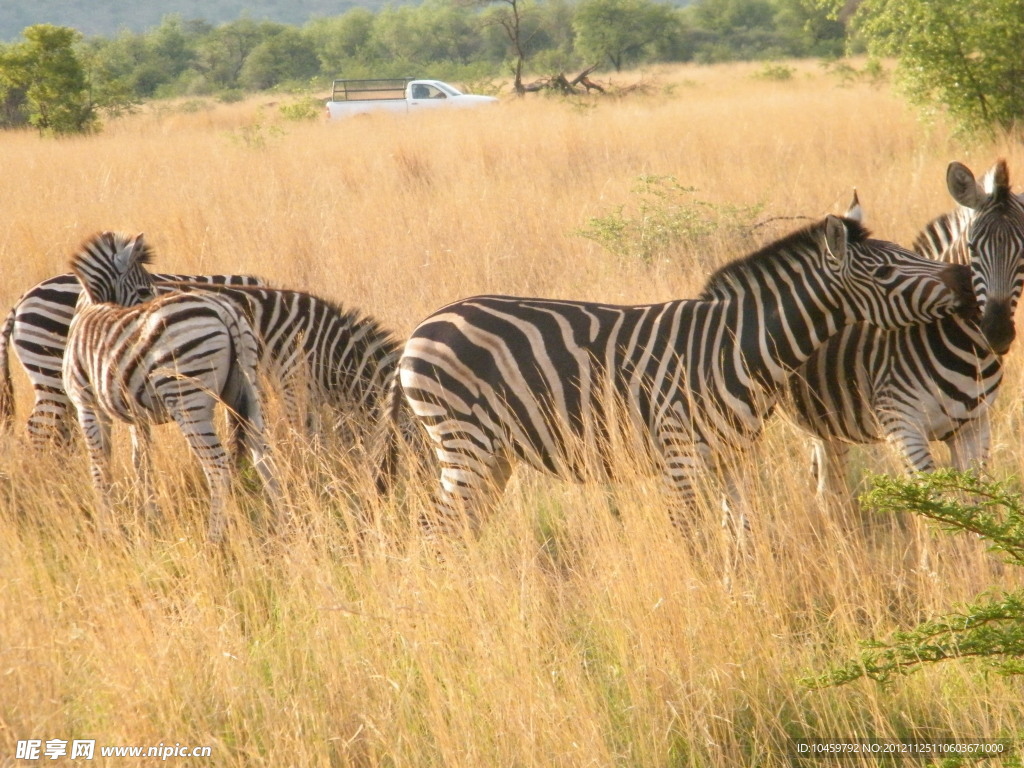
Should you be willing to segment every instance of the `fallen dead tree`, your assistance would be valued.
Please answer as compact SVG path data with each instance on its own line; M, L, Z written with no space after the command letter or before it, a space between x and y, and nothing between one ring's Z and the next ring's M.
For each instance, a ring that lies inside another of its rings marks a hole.
M653 85L650 80L641 80L630 84L620 85L605 81L603 85L593 80L589 75L597 68L594 66L584 70L571 79L562 72L548 77L539 79L522 87L520 94L544 92L553 92L563 96L586 95L594 91L605 96L620 98L628 95L649 93Z
M593 90L602 93L606 92L605 88L592 80L589 76L598 66L594 65L582 71L570 81L564 73L559 73L550 77L542 78L524 86L523 93L538 92L545 90L552 90L566 95L582 93L589 93Z

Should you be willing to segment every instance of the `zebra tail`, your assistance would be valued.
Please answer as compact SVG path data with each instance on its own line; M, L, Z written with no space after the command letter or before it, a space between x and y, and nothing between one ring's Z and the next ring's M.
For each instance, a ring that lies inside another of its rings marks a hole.
M237 468L243 460L245 438L262 429L262 409L254 377L257 371L258 359L254 345L246 344L244 327L234 305L225 300L217 299L217 303L227 310L223 315L229 330L233 362L223 389L224 402L228 406L229 450Z
M377 491L380 496L388 496L394 484L396 474L398 469L401 427L400 423L404 410L404 398L401 385L398 366L396 366L389 384L385 406L381 421L384 442L383 453L375 480Z
M8 349L13 330L16 315L17 305L14 306L5 318L0 336L0 429L7 431L13 426L14 410L14 395L8 356Z

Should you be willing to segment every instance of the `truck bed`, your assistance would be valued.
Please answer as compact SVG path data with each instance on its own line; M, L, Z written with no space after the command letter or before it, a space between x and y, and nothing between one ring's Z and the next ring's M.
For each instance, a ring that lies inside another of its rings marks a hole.
M414 78L393 78L391 79L335 80L333 85L332 101L337 102L363 100L392 100L405 98L405 90L407 86Z

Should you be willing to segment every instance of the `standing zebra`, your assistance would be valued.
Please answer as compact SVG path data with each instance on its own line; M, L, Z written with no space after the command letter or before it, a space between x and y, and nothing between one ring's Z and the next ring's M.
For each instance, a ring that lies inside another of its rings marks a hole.
M885 242L871 239L858 222L831 216L717 270L698 299L637 306L620 306L560 300L483 296L460 300L433 313L413 331L400 362L393 411L398 412L398 385L410 407L429 434L442 467L435 519L423 521L447 530L457 525L460 512L474 529L492 496L502 490L517 459L567 479L580 480L601 469L581 460L584 453L614 460L614 430L626 427L652 449L675 501L671 517L678 526L706 467L726 471L726 455L752 443L786 379L825 339L846 324L863 320L894 327L942 317L969 302L966 267L941 265ZM611 422L609 405L624 407L627 423Z
M395 336L374 318L354 310L345 310L335 303L304 292L269 288L175 284L178 289L216 293L234 302L252 325L259 342L261 372L267 374L284 401L286 414L292 423L302 424L302 402L330 407L337 418L333 427L354 443L369 436L370 427L380 421L388 385L396 369L402 347Z
M897 446L912 471L931 471L936 465L928 441L941 440L949 446L952 465L959 470L986 463L989 444L989 410L1003 378L1001 355L1006 353L1014 337L1013 314L1024 283L1024 201L1011 193L1006 161L999 161L987 174L985 187L977 183L969 168L953 162L947 170L947 187L961 209L933 220L914 242L918 251L939 260L970 265L980 314L978 321L952 316L932 323L888 331L861 324L848 326L818 349L789 381L790 409L797 423L815 437L812 462L820 496L830 492L846 499L846 458L851 444L888 440Z
M0 334L0 427L10 428L14 414L14 397L7 352L10 341L30 380L34 397L34 404L27 423L27 430L31 444L39 449L49 443L64 445L70 437L73 416L61 379L61 364L67 340L68 330L82 287L75 275L70 273L49 278L36 285L20 297L5 319ZM153 275L154 281L185 280L207 284L261 285L260 278L244 275Z
M72 270L84 288L70 327L62 369L65 391L78 412L79 423L90 453L92 478L99 497L101 528L111 527L110 473L111 425L114 418L131 426L134 461L151 507L152 501L148 450L149 426L175 420L204 470L211 494L208 539L219 542L225 530L224 506L230 489L229 460L213 425L215 404L222 401L243 424L243 440L276 505L280 499L275 474L266 452L260 403L256 390L257 342L250 325L231 302L215 295L173 292L154 297L150 276L144 268L151 255L140 234L135 239L104 232L85 243L72 260Z

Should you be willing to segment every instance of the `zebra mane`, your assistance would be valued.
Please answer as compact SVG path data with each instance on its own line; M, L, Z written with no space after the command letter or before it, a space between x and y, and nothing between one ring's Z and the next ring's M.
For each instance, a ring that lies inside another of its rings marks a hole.
M356 308L345 309L341 304L329 299L320 300L343 317L346 323L350 322L353 327L365 328L367 337L386 346L387 352L396 352L401 348L401 343L395 333L386 327L375 317Z
M120 232L103 231L96 233L85 239L71 259L72 270L77 272L76 267L90 264L106 263L127 246L136 236ZM147 265L153 263L154 251L148 243L144 242L135 262L141 265Z
M743 278L770 268L773 262L787 261L792 254L804 252L808 250L820 251L822 247L824 219L797 230L749 254L727 263L711 274L698 297L701 300L710 300L721 297L722 289L728 289ZM854 219L839 217L845 226L849 243L855 245L863 242L870 237L870 231L860 222Z

